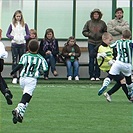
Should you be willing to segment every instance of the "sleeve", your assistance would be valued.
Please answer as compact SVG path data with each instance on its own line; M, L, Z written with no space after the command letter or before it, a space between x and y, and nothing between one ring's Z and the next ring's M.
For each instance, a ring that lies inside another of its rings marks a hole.
M38 53L44 57L45 55L43 48L44 47L43 40L43 38L40 43L40 47L39 48Z
M58 40L55 40L55 46L56 44L55 49L52 53L55 57L59 52Z
M87 21L83 28L82 34L86 37L89 37L89 30L88 26L89 22Z
M77 45L76 44L76 48L75 57L77 58L81 56L81 51L79 46Z
M1 41L0 43L0 58L3 59L7 58L8 57L8 53L5 49L5 47L3 43Z
M22 64L18 64L12 71L10 74L11 75L12 75L23 67L23 65Z
M13 39L15 37L11 35L10 35L12 31L12 26L11 23L7 31L6 35L9 39Z
M114 29L120 33L122 33L123 30L129 30L129 25L127 21L125 21L124 24L114 27L116 28Z
M45 59L43 58L42 64L43 70L44 72L48 70L48 65Z
M70 56L68 55L69 53L67 50L67 45L65 45L62 50L62 56L63 56L66 58Z
M115 48L117 44L117 41L115 42L109 46L111 47L109 48Z
M112 21L111 21L107 23L107 32L108 32L114 36L116 35L120 35L120 32L115 30L115 26L114 28L113 25Z
M25 24L25 28L26 36L24 37L27 41L30 37L30 34L29 29L27 24Z

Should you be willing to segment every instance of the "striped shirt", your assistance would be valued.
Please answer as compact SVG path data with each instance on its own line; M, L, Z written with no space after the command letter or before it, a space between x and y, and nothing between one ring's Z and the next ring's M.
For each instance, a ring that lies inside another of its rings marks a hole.
M131 49L132 45L131 47L132 41L133 40L121 40L123 39L119 40L109 46L112 47L113 49L113 47L117 49L117 55L116 60L126 63L131 63L132 61L132 54Z
M23 66L23 68L20 74L21 77L31 77L38 78L43 70L43 72L46 71L47 71L48 67L46 60L40 55L39 54L25 53L27 54L23 54L20 59L19 64L22 64Z

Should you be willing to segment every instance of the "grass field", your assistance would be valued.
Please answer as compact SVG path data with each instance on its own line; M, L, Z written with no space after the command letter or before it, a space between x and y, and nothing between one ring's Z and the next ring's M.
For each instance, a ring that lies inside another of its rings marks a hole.
M101 81L97 82L95 80L93 84L86 80L75 81L57 80L50 80L48 81L39 81L39 82L35 91L33 97L25 113L23 123L17 123L16 125L12 123L12 117L11 112L16 106L20 100L21 96L21 90L18 84L17 85L13 85L9 83L8 84L14 95L13 101L13 105L10 106L6 104L4 97L0 93L0 133L133 133L133 104L128 101L122 91L120 90L112 96L112 102L108 103L103 96L98 96L97 94L98 90L101 86L102 82ZM107 88L109 88L114 84L112 84Z

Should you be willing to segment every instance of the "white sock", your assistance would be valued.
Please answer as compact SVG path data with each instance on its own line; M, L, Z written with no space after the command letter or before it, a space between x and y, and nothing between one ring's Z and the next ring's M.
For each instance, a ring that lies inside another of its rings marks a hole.
M103 86L108 86L111 82L110 78L106 77L103 82Z

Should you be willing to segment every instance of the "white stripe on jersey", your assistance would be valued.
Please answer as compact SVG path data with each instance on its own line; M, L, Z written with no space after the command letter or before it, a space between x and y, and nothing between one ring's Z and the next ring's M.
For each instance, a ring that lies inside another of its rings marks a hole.
M110 45L110 47L115 47L117 50L117 55L116 60L118 60L125 63L131 63L132 62L132 58L131 55L132 57L131 50L130 44L133 42L130 40L121 40L123 39L116 41L115 43Z
M20 59L19 64L22 64L23 66L23 68L20 74L21 77L33 77L38 78L40 74L40 70L41 72L43 71L47 71L48 67L46 60L40 55L38 54L25 53L27 54L23 54Z

